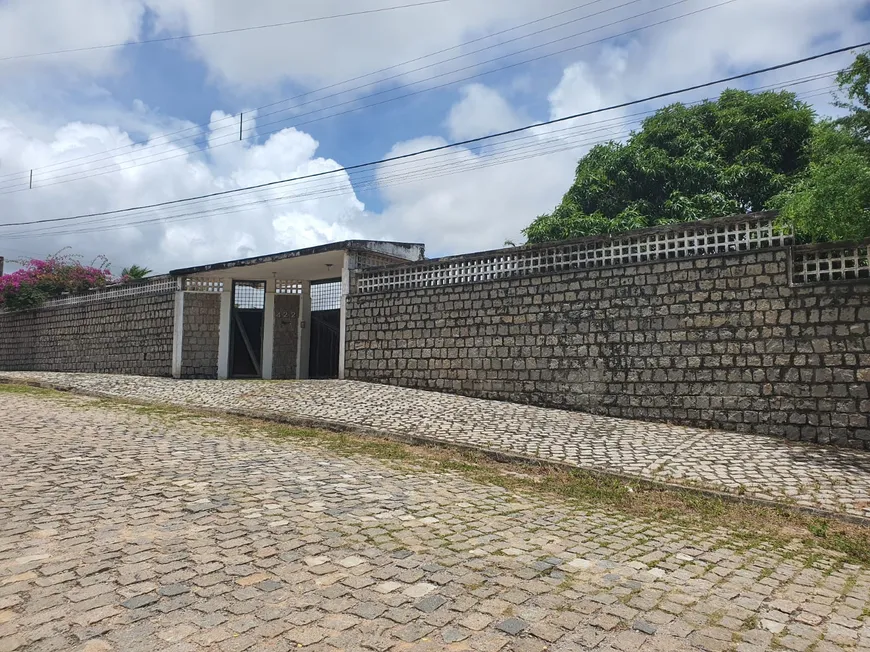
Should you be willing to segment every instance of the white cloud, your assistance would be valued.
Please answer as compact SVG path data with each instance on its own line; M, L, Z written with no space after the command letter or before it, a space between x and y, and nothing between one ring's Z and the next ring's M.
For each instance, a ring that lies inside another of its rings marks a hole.
M558 85L548 94L550 118L556 118L633 100L665 90L741 71L748 67L762 67L858 39L861 28L856 20L844 29L843 17L858 9L852 0L837 0L802 3L799 7L786 0L768 0L752 3L736 3L651 31L638 33L622 43L584 52L582 58L566 64ZM627 117L662 104L717 95L723 88L713 88L688 96L673 97L653 104L612 111L557 125L557 137L576 147L537 158L481 169L471 169L471 165L487 161L477 153L461 150L452 155L451 166L464 172L395 186L384 185L383 193L390 203L380 227L403 239L427 241L430 253L453 253L500 246L506 238L514 239L539 213L551 211L571 184L576 161L597 141L624 138L642 116ZM497 131L495 124L510 126L517 112L493 89L477 85L464 89L461 100L449 114L448 124L452 137L459 138ZM846 55L838 59L751 80L748 86L769 84L843 66L851 59ZM395 146L390 154L399 153L428 141L420 140ZM490 146L486 153L498 157L512 144ZM796 89L805 90L830 84L830 79ZM824 113L827 98L814 98ZM545 138L546 128L533 131L539 139ZM826 34L826 42L818 43L818 34ZM536 142L526 152L535 152Z
M111 43L124 43L138 40L146 6L144 0L77 0L73 2L53 1L49 3L30 0L7 0L0 5L0 58L80 48ZM95 49L90 51L43 57L19 59L3 63L2 76L23 79L40 69L63 70L65 75L100 74L118 71L118 50L106 49Z
M148 224L97 234L62 236L62 227L25 240L2 239L2 248L41 255L66 245L88 255L105 252L120 264L134 262L161 269L360 236L426 241L429 253L453 253L501 245L506 238L520 240L519 231L540 213L551 210L571 183L577 159L596 140L623 135L625 116L653 105L591 117L556 128L578 127L574 132L534 130L531 139L442 154L428 173L419 159L408 163L401 179L391 175L389 165L377 171L385 208L379 216L367 213L343 173L302 185L228 197L212 204L233 212L163 225ZM0 196L0 222L92 212L224 190L338 168L339 162L317 156L318 142L308 134L288 128L256 147L235 141L235 117L214 111L206 138L221 147L203 153L187 142L165 145L158 135L193 125L140 104L123 106L100 86L106 76L124 72L124 50L99 50L82 54L26 60L0 68L0 172L27 170L131 144L131 134L146 134L157 147L120 150L84 169L127 166L139 156L159 155L163 162L22 193ZM452 139L472 138L540 119L585 111L861 40L868 24L854 18L864 3L853 0L739 0L732 4L550 60L545 68L515 68L512 79L500 78L498 89L484 83L465 85L455 103L435 124L418 128L419 138L395 144L390 155L445 143L442 132ZM569 0L555 0L544 10L534 3L459 0L430 7L178 42L178 53L202 61L211 80L242 97L250 91L279 94L282 82L290 81L308 89L330 84L577 5ZM146 7L161 36L208 31L349 11L345 0L300 0L291 7L282 0L206 3L189 0L56 0L50 17L34 0L0 0L0 56L143 38ZM642 0L633 6L512 45L523 47L576 32L659 6L654 0ZM564 42L559 47L576 45L696 9L689 4ZM746 82L754 86L833 69L849 62L849 54ZM566 138L570 149L527 160L477 169L481 165L557 147L552 137ZM290 193L303 194L290 204L250 204ZM695 99L719 93L716 88L659 102ZM192 212L183 205L136 219ZM413 81L446 69L442 67L406 75L402 81ZM565 20L608 7L605 3L565 16ZM470 58L477 61L510 50L498 48ZM73 90L89 99L86 104L68 102ZM36 186L51 180L38 172ZM9 182L0 177L0 194Z
M596 143L619 137L625 132L624 110L541 128L498 139L473 151L463 148L441 156L433 178L424 178L408 183L395 183L388 167L379 172L382 190L390 205L382 217L382 230L402 239L426 241L430 253L447 254L502 246L506 240L523 242L521 232L536 216L552 210L572 182L577 160ZM614 84L624 72L626 61L622 51L606 50L593 65L579 61L566 67L559 83L549 94L549 115L554 118L597 108L623 100L622 89ZM450 110L447 122L452 139L462 139L509 130L530 122L528 118L520 115L497 90L475 83L462 89L461 98ZM442 145L445 141L433 138L423 138L396 145L386 156L391 156Z
M607 48L595 62L578 61L566 67L559 84L548 96L550 107L550 118L554 119L573 114L589 111L616 104L631 98L626 96L627 89L620 82L620 78L624 76L627 65L625 51Z
M274 219L272 223L276 234L276 240L282 245L289 248L300 248L309 247L325 243L360 238L360 234L341 222L328 222L312 213L305 213L298 211L284 213Z
M550 148L555 149L564 142L554 141L546 128L505 139L481 148L448 150L410 163L400 172L388 164L378 170L379 187L389 206L380 217L377 230L394 238L426 242L429 254L448 254L502 246L506 239L521 241L520 231L538 214L551 210L571 182L574 165L583 150L582 146L540 157L529 156ZM453 137L492 132L521 124L520 119L501 95L491 88L476 86L464 90L462 98L449 114L449 125ZM386 156L391 157L414 151L442 146L447 142L434 136L397 144Z
M812 0L796 3L791 0L760 0L753 2L738 1L633 34L627 39L601 46L600 50L583 53L577 73L593 86L601 90L600 105L650 96L658 93L792 60L832 48L866 40L867 22L857 20L858 14L868 3L851 0ZM849 53L731 84L748 88L840 68L852 61ZM709 88L664 100L657 104L691 100L718 94L725 86ZM657 14L644 21L648 23L681 14L696 8L685 6ZM579 109L593 108L588 102Z
M459 45L469 39L573 7L571 0L551 0L545 13L527 3L466 2L458 0L440 4L178 41L156 47L169 47L204 63L213 82L238 90L262 89L287 80L310 87L328 85ZM7 0L0 4L0 58L118 43L131 43L150 38L196 34L296 21L391 6L390 2L359 5L341 0L258 0L254 2L203 2L192 0L52 0L49 15L43 1ZM0 78L26 79L34 70L82 74L102 75L123 72L123 49L96 49L82 52L17 60L15 68L0 70ZM440 71L443 67L414 73L406 71L458 55L461 50L451 50L437 57L376 75L368 81L399 73L418 79ZM136 52L147 56L149 46L137 46ZM590 11L580 10L570 17L582 16Z
M474 37L541 17L571 7L571 0L550 0L544 12L530 3L455 0L447 3L270 29L193 40L186 46L193 55L204 62L215 80L239 87L267 86L283 80L291 80L309 87L331 84L454 46ZM224 2L215 4L177 0L147 0L158 16L158 26L174 33L180 30L197 33L247 26L277 23L314 17L334 15L403 3L385 2L361 5L340 0L297 0L291 5L283 0L258 0L254 3ZM431 60L415 63L405 69L415 68L459 54L456 49ZM433 74L433 70L408 75L418 79ZM395 74L402 70L390 70L379 77Z
M527 117L520 116L504 97L495 90L481 84L472 84L461 88L461 100L452 107L448 115L447 124L451 138L455 140L465 140L513 129L529 122Z
M346 174L340 173L316 181L282 185L267 189L230 195L202 204L182 204L112 217L1 230L0 237L10 251L40 256L68 247L88 260L104 253L119 267L136 262L160 270L299 247L358 235L352 224L365 210L355 195ZM67 172L65 167L40 172L31 192L15 185L28 180L13 178L0 179L0 213L6 222L91 213L223 191L336 169L339 163L316 156L318 144L310 135L289 129L273 135L261 145L218 148L207 158L198 151L165 144L157 136L148 144L124 148L108 159L76 170L85 177L92 169L94 177L58 184ZM6 169L45 168L56 162L131 145L129 136L115 127L75 122L58 129L51 139L43 140L28 136L7 121L0 121L0 157ZM139 157L148 155L164 158L158 165L130 166ZM150 221L113 230L102 227ZM93 233L68 233L88 227ZM99 174L108 165L113 166L110 174ZM212 119L219 120L222 114L216 112Z
M234 91L245 92L254 88L273 91L275 84L289 80L310 89L334 83L446 49L443 54L377 75L368 80L400 73L406 82L561 37L577 36L521 57L542 55L642 27L705 7L687 4L630 19L662 6L654 0L640 0L625 7L602 1L579 5L569 0L550 0L544 10L534 3L455 0L442 4L194 39L153 46L138 46L132 51L146 57L150 47L173 48L204 63L212 80ZM628 55L623 78L615 82L638 93L661 87L661 83L703 78L710 70L746 66L797 56L826 43L862 40L867 26L856 19L866 2L851 0L738 0L734 3L631 34L612 42L640 44ZM197 0L102 0L52 1L49 13L43 1L7 0L0 5L0 57L113 43L134 42L145 38L182 35L248 27L344 13L391 4L358 6L339 0L258 0L254 2L201 2ZM36 70L62 72L54 77L57 83L81 87L83 74L100 75L122 72L125 49L99 49L78 53L22 60L0 67L0 80L26 83ZM553 26L551 31L424 71L411 73L411 69ZM451 49L468 40L571 9L564 15L460 49ZM571 56L595 60L598 46L576 50Z
M378 74L354 85L401 73L404 81L414 81L515 50L570 36L559 43L519 56L527 59L661 22L714 4L686 4L640 16L663 6L655 0L640 0L627 6L607 1L578 4L569 0L550 0L543 9L536 3L467 1L456 0L442 4L184 41L177 46L205 64L213 80L234 89L269 88L284 80L315 89L459 45L468 40L567 10L574 10L533 26ZM612 42L637 44L628 50L623 78L614 82L638 92L658 88L664 79L674 82L701 77L713 69L747 66L799 56L830 39L837 42L862 40L867 27L854 18L865 3L848 0L738 0L733 3L636 32ZM290 6L283 0L259 0L254 3L225 2L205 3L190 0L141 0L154 14L159 35L195 33L282 22L394 4L389 2L359 7L342 0L298 0ZM545 28L555 28L542 34L475 54L461 60L417 72L411 70ZM599 46L576 50L572 56L595 60ZM138 1L126 0L126 13L116 9L115 14L134 15ZM456 77L440 78L439 83Z

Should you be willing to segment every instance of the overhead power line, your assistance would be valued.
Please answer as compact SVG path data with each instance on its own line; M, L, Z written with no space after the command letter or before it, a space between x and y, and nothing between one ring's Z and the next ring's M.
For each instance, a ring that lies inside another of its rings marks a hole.
M574 139L557 143L546 143L547 147L535 147L533 152L517 154L518 151L531 149L533 145L526 145L512 148L504 153L514 155L510 157L501 155L487 158L480 162L443 163L420 170L416 170L403 174L396 174L383 178L368 178L353 187L361 190L388 187L416 181L433 179L458 173L483 169L520 160L524 160L582 146L606 142L606 140L579 141ZM223 208L206 208L198 211L169 216L158 216L126 223L107 226L92 226L85 224L85 228L77 228L64 231L48 231L43 235L66 235L96 232L117 228L167 221L183 222L219 214L228 215L250 210L249 206L266 204L281 205L345 194L349 191L345 188L326 187L279 198L253 201L243 205L234 205ZM27 233L23 237L31 237L41 234Z
M524 161L574 149L581 146L596 145L627 137L631 132L622 132L603 139L579 141L574 137L567 139L549 139L538 146L534 144L515 147L478 161L468 161L457 164L449 162L398 175L369 177L362 184L354 180L353 190L348 188L349 184L290 195L272 200L260 200L241 205L231 205L226 208L210 208L199 211L167 216L163 215L156 217L108 226L74 228L64 231L49 230L45 235L79 235L148 224L189 222L217 215L224 216L251 211L245 206L268 203L271 207L349 194L355 190L380 189L422 181L428 181L467 172L474 172L519 161ZM31 231L18 238L30 238L34 236ZM518 154L514 154L519 150L532 150Z
M595 145L626 137L630 132L612 133L605 139L580 141L576 139L596 131L606 131L606 128L581 132L566 138L547 138L535 143L501 149L495 154L469 161L450 161L433 166L418 166L413 170L381 175L382 169L363 171L369 177L361 181L356 175L353 180L353 186L346 180L330 186L308 190L270 199L262 199L241 204L231 204L227 206L210 207L199 211L169 215L162 214L152 218L108 225L90 226L97 223L118 218L97 218L63 231L58 231L51 227L41 227L42 234L55 236L64 235L77 235L158 223L174 223L194 221L212 216L226 216L250 211L252 205L269 204L269 208L323 198L353 194L358 190L379 189L422 181L427 181L467 172L472 172L571 150L584 145ZM39 230L4 236L8 239L32 238L41 234ZM576 131L579 127L567 127L548 132L548 136L555 132ZM443 152L430 158L443 158L453 152ZM513 140L528 140L536 136L525 135ZM626 127L633 123L624 123L611 128ZM614 122L617 118L590 124ZM312 182L319 184L322 180Z
M56 227L46 226L32 230L3 234L7 240L49 236L81 234L155 223L185 222L219 215L224 216L252 210L250 207L268 204L270 208L316 199L353 194L361 190L377 189L475 171L574 149L583 145L593 145L623 138L631 134L624 130L642 121L625 119L656 113L655 109L614 118L551 130L544 133L529 133L499 142L497 152L470 160L457 160L451 150L415 159L408 168L408 162L399 162L348 174L348 179L320 179L304 182L299 187L305 192L273 197L264 196L251 201L211 205L201 210L169 214L153 209L143 211L138 215L155 214L153 218L111 224L118 216L97 217L77 224L69 229L58 231ZM812 76L753 88L750 92L761 92L770 88L783 88L832 76L828 74ZM610 132L604 140L578 141L591 133ZM814 97L837 86L832 85L825 88L806 91L798 96ZM689 102L688 106L697 105L711 98ZM510 144L530 140L534 142L504 147ZM553 135L573 131L563 137ZM609 125L592 129L596 125ZM619 134L614 129L624 129Z
M303 126L429 92L480 77L511 69L558 55L626 36L733 3L738 0L725 0L719 3L595 40L586 42L506 65L378 101L289 125L295 127ZM113 164L79 172L74 172L54 177L51 182L38 184L39 189L152 164L190 155L187 150L166 156L158 153L135 158L130 165L123 167ZM407 84L402 87L410 87L513 56L587 33L592 32L685 3L691 0L676 0L669 4L575 34L494 58L480 64L469 65ZM360 99L366 99L393 92L399 88L376 91L365 96L301 114L294 117L305 117L328 109L356 103ZM223 142L210 142L203 150L210 150L238 142L234 133L228 137L218 136ZM0 188L0 195L28 191L27 184L17 186L13 185ZM261 124L260 127L284 123L289 119L286 118ZM260 134L264 136L288 127L270 130ZM141 152L158 145L144 147ZM308 101L296 106L303 106L312 102ZM106 157L95 161L106 160L115 157ZM630 4L638 0L631 0Z
M195 39L244 32L290 26L379 13L446 3L453 0L427 0L422 2L357 11L295 20L193 34L162 37L117 43L104 44L44 52L8 56L0 58L0 62L5 61L42 57L124 47Z
M483 41L561 16L602 2L605 0L593 0L589 2L511 27L488 34L389 66L316 89L256 107L247 111L259 111L315 94L386 72ZM227 128L235 128L236 116L230 115L212 122L199 124L162 134L156 138L169 139L164 143L155 143L151 140L144 140L112 148L88 155L78 157L32 169L42 171L78 161L89 160L99 155L131 148L140 145L150 145L139 151L174 142L179 142L188 138L172 140L168 137L180 134L188 134L212 127L218 123L228 123ZM0 175L0 179L16 176L26 178L28 171L24 170L20 172ZM554 27L564 26L562 22ZM380 78L376 81L384 81Z
M276 187L305 180L325 177L341 173L347 173L393 162L411 159L428 154L485 142L493 139L529 131L543 127L605 112L637 105L754 76L788 68L870 45L868 41L775 65L661 93L646 97L574 114L489 135L455 142L404 154L349 166L342 166L331 170L258 184L240 188L204 194L196 196L119 209L69 216L8 223L0 225L4 228L37 224L66 222L111 215L120 215L133 212L200 201L268 188Z
M285 123L289 120L301 118L376 97L395 92L403 88L418 86L430 81L482 66L588 33L593 32L622 23L684 3L691 0L676 0L670 4L637 14L564 37L507 54L437 74L391 88L370 93L353 99L332 104L292 116L257 124L258 128ZM88 170L83 170L53 177L49 183L39 183L38 188L42 188L102 174L120 171L186 156L186 152L164 156L165 152L141 155L149 150L188 140L190 136L164 142L151 143L130 154L135 154L135 158L122 168L114 163ZM557 51L526 61L518 62L408 93L370 104L339 112L284 127L272 129L258 135L265 136L286 128L304 125L391 102L460 83L477 77L491 74L562 53L574 49L621 37L638 30L632 30L577 46ZM642 1L640 0L629 0L622 4L550 27L429 64L383 78L377 79L378 84L384 82L440 65L551 30ZM233 121L225 126L215 128L210 125L200 125L204 127L210 127L209 142L205 149L213 149L237 142L235 135L237 121L235 116L228 116L222 121ZM302 102L278 110L258 114L258 120L266 116L290 112L296 109L370 86L369 82ZM99 158L90 155L88 163L112 160L116 156L106 156ZM0 191L9 191L16 186L12 180L7 180L13 184L0 188ZM595 0L585 5L581 5L574 10L597 3L603 0ZM301 98L321 91L313 91L295 96ZM244 136L250 136L254 130L250 128L244 130ZM222 130L231 130L233 134L217 135ZM656 26L662 23L656 23L639 28L644 29ZM44 166L36 171L46 170L55 166ZM19 183L17 187L25 191L25 184ZM275 104L258 107L257 111ZM722 4L727 4L737 0L727 0ZM557 16L565 12L560 12L549 17ZM704 11L720 5L699 10ZM77 165L68 167L79 167L85 163ZM26 171L17 175L26 175Z
M605 132L632 124L619 117L579 126L566 127L552 130L540 135L526 134L498 142L500 155L507 151L513 151L518 148L505 149L504 146L513 143L532 140L532 144L519 145L521 149L554 142L565 143L565 137L552 138L554 135L571 131L575 132L571 137L580 135L585 136L592 133ZM337 179L338 186L350 190L363 175L380 175L393 169L409 166L408 161L382 165L376 169L369 169L356 173L350 182L346 179ZM455 152L447 151L416 159L411 164L424 163L411 170L415 172L433 169L429 162L450 158L455 159ZM233 203L208 207L208 211L244 206L269 203L282 197L263 197L243 204ZM314 184L333 184L327 188L334 189L336 185L332 178L312 180L306 184L309 188ZM115 215L89 219L86 223L108 222L117 218ZM623 121L622 124L604 126L593 129L587 127ZM149 209L139 214L159 213L159 209ZM52 232L53 226L40 227L47 232ZM446 165L453 166L455 162L450 162ZM34 230L22 233L34 233ZM407 170L398 170L403 173ZM274 192L279 189L265 192Z
M501 140L497 143L498 151L486 156L488 160L518 149L538 148L551 143L564 144L571 138L610 131L609 139L615 137L613 130L631 127L642 122L638 118L655 113L658 109L651 109L630 114L541 132L532 132ZM331 178L308 181L300 183L310 190L313 184L321 185L326 181L329 192L338 189L342 192L352 192L359 189L359 182L364 174L373 179L375 174L379 180L393 168L408 167L408 162L401 161L382 165L376 168L348 174L348 179L340 178L334 184ZM240 204L228 198L221 199L227 204L210 205L208 209L194 214L201 215L208 213L224 213L226 209L235 209L241 207L264 204L276 205L286 203L281 195L274 197L262 196L258 199ZM438 159L451 159L446 165L456 170L454 152L446 151L414 159L410 164L416 166L410 171L417 172L434 170L430 162ZM755 93L771 89L791 87L832 77L834 73L823 73L772 84L754 87L748 91ZM188 214L167 215L157 208L140 211L140 215L151 213L159 215L158 220L169 221ZM35 230L21 231L21 235L30 235L56 233L53 226L45 226ZM817 88L801 93L797 97L814 97L837 86L833 85L822 88ZM86 224L107 223L117 219L117 215L87 219ZM509 148L505 145L532 140L532 143ZM698 105L711 98L687 102L686 106ZM308 197L311 193L293 194L293 201L300 197ZM471 152L482 149L484 144L467 149ZM280 188L265 192L280 192ZM4 238L16 234L5 233ZM116 224L120 227L126 224Z

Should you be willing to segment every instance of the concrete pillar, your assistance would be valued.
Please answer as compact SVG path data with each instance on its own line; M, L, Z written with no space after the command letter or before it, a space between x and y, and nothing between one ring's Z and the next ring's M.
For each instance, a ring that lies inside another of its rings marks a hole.
M232 296L232 280L225 280L221 297L219 329L218 364L218 378L224 380L229 377L229 362L230 348Z
M180 379L182 375L183 343L184 329L184 279L180 277L177 281L177 286L175 294L174 315L173 342L171 370L173 378Z
M297 357L297 379L307 379L309 375L310 338L311 328L311 299L310 282L302 281L302 292L300 296L298 336Z
M265 291L264 314L261 372L262 378L271 381L273 374L274 342L275 308L275 300L276 282L267 280L265 283Z
M344 261L342 269L341 286L341 294L339 342L338 379L345 379L346 314L346 302L350 289L351 270L356 268L356 254L346 251L344 254Z

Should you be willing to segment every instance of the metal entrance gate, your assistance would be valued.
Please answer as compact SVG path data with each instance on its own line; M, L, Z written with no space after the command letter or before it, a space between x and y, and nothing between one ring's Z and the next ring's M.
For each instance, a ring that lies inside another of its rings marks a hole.
M265 307L265 281L233 281L229 373L231 378L262 378L262 364L263 334Z
M312 305L309 362L309 377L313 379L327 379L338 378L341 305L341 279L331 279L311 283L311 301Z

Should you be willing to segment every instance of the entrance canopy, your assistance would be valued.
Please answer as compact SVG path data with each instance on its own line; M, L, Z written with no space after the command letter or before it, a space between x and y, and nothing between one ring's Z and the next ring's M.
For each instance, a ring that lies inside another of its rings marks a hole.
M182 335L174 339L173 376L187 378L194 358L216 356L217 378L252 378L275 379L343 377L345 338L345 299L350 290L351 273L355 270L424 259L423 244L360 240L350 240L303 249L174 270L169 275L178 279L178 296L176 306L176 331ZM213 339L183 334L196 328L218 336Z
M276 279L283 280L314 281L340 277L349 254L354 254L361 266L368 267L422 260L424 256L424 245L419 243L406 243L360 240L347 240L308 248L174 270L170 272L170 276L241 280L263 280Z

